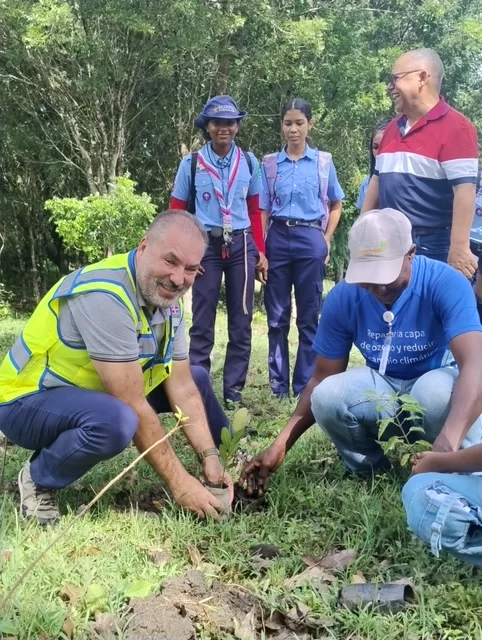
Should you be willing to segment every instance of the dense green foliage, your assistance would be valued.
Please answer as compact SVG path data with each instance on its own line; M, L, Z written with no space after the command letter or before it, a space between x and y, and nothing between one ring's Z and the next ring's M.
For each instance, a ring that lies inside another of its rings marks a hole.
M278 111L288 97L303 96L313 103L317 124L314 137L317 144L333 153L339 176L347 195L344 220L331 254L335 268L344 258L347 226L355 213L353 203L357 188L368 167L367 143L375 121L391 112L383 78L398 53L420 45L434 47L441 53L448 71L444 94L481 128L482 120L480 69L482 57L482 6L479 0L183 0L158 3L145 0L0 0L0 224L1 244L0 280L24 305L39 297L51 282L86 256L62 245L43 203L54 197L78 197L107 194L118 177L128 172L159 207L166 206L179 158L198 143L192 120L208 97L219 92L230 92L250 114L240 134L240 143L260 156L280 146ZM119 226L118 247L130 239Z

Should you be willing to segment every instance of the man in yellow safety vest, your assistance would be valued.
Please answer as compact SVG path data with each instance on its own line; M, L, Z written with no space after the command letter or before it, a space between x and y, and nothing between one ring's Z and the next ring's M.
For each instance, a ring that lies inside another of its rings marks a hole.
M203 476L211 484L219 483L224 475L217 449L221 430L228 422L213 392L208 374L200 367L190 367L185 334L182 296L193 284L208 240L202 227L190 213L170 210L158 215L137 248L129 253L114 256L75 271L59 281L42 299L0 367L0 427L5 435L18 446L35 451L18 476L22 516L46 525L59 519L58 490L74 482L99 462L120 454L132 440L141 453L163 436L164 431L157 414L170 411L177 405L189 419L185 434L202 463ZM222 504L195 478L186 471L169 443L165 441L150 452L145 458L164 481L178 504L199 515L217 516Z

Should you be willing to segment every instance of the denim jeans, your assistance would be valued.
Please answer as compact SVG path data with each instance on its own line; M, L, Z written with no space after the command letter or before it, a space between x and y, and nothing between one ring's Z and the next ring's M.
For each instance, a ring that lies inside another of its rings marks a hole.
M478 475L446 474L437 473L427 473L412 476L403 488L402 497L409 527L418 537L430 547L433 554L438 558L440 550L445 550L461 560L482 568L482 477Z
M138 428L138 416L130 406L106 393L65 386L29 395L8 404L0 406L0 426L6 437L18 446L35 451L31 464L31 474L34 482L46 488L59 489L71 484L100 462L116 456L128 446ZM201 367L191 366L192 376L204 402L208 422L216 447L221 443L221 429L229 425L227 418L221 408L213 391L208 373ZM147 396L147 400L156 413L172 412L162 383Z
M340 454L347 468L355 472L363 473L385 468L388 463L381 447L378 443L378 425L379 421L393 416L397 409L390 397L395 392L409 394L416 399L425 410L420 424L425 432L424 439L433 442L441 430L448 415L453 387L458 375L458 368L446 367L430 371L419 378L403 380L381 375L376 371L366 366L349 369L345 372L331 376L322 381L314 390L311 397L312 411L317 423L328 435ZM482 420L480 416L470 429L462 444L463 448L482 442ZM392 425L384 432L384 440L400 432L396 425Z
M413 228L412 233L413 241L416 245L418 255L422 255L435 260L441 261L446 263L448 258L448 254L450 246L450 241L451 229L437 229L430 233L422 232L418 232L417 228Z

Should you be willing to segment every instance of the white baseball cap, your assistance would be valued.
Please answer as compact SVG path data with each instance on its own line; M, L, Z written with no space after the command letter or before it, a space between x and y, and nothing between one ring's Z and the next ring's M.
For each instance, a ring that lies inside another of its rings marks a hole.
M346 283L389 284L395 281L400 274L405 256L413 245L412 234L412 227L408 218L402 212L389 208L372 210L360 215L352 227L349 234L348 245L350 253L350 260L345 277Z

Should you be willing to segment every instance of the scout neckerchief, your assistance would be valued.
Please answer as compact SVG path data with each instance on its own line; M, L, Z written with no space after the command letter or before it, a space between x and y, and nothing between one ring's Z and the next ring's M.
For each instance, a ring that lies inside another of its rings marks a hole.
M198 162L204 170L208 171L210 175L216 196L218 200L223 219L223 226L222 233L223 237L222 258L229 258L229 246L232 241L232 235L233 231L232 224L232 207L234 199L239 172L241 154L241 150L236 145L233 154L232 152L228 176L228 185L226 199L223 192L222 174L219 171L204 154L202 148L198 153Z

